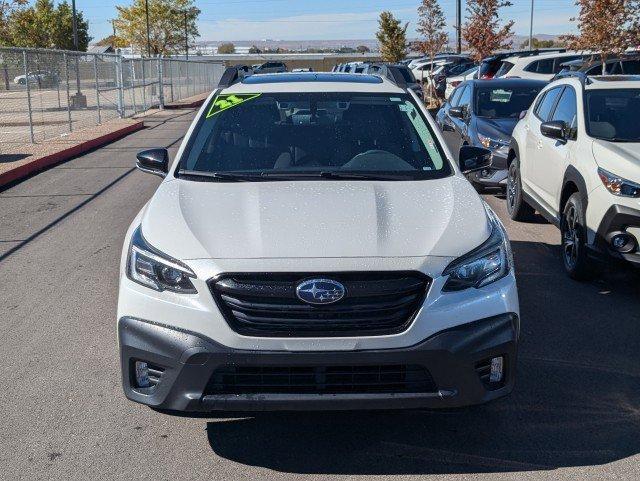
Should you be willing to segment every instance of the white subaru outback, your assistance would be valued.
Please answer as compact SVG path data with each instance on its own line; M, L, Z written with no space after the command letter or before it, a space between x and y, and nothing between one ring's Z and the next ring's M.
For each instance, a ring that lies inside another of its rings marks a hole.
M138 168L165 178L130 226L123 249L117 318L123 383L126 397L165 412L198 413L216 411L350 409L450 407L486 402L509 393L513 387L519 329L519 307L510 246L502 224L466 180L462 171L485 167L490 159L486 150L466 146L459 155L462 168L454 163L421 102L391 67L390 79L367 75L298 73L240 77L234 69L228 70L192 124L170 168L166 150L150 150L138 154Z
M526 220L536 211L561 228L562 260L568 274L575 279L589 278L599 265L592 260L606 254L640 267L640 77L624 76L586 77L581 76L564 78L549 85L541 92L526 115L515 128L508 158L509 170L507 190L507 209L514 220Z

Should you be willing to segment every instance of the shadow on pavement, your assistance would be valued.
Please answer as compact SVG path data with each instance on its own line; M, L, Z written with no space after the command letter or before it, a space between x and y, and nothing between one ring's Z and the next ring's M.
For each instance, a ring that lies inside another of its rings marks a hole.
M522 336L516 388L511 396L487 405L448 411L306 413L280 413L253 415L237 419L222 419L207 424L208 441L215 454L234 461L284 472L318 474L439 474L509 472L548 470L562 467L604 464L636 454L640 451L640 312L638 305L640 290L637 272L611 271L592 283L580 284L566 278L560 262L558 247L526 242L514 242L522 314Z

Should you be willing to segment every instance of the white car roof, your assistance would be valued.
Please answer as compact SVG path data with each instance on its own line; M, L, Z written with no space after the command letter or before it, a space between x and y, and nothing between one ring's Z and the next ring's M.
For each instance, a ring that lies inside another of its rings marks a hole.
M513 63L521 62L522 63L528 63L537 60L541 59L554 58L573 57L577 55L588 55L590 52L581 52L574 51L570 52L566 52L560 53L556 52L552 52L529 56L513 56L502 59L506 61Z
M405 93L404 89L400 88L394 83L382 77L373 75L336 72L302 72L300 73L279 73L254 75L246 77L242 80L224 89L224 93L253 93L312 92L345 92L390 93L394 94Z
M580 90L584 84L584 90L624 89L640 89L640 76L634 76L610 75L608 76L588 76L587 81L583 83L582 79L580 77L574 76L562 78L549 84L548 88L559 85L572 85Z

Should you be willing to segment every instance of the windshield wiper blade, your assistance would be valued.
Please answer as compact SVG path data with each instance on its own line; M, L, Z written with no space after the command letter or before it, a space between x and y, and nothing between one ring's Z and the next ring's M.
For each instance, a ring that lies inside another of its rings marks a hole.
M333 171L323 171L319 173L319 177L330 179L360 180L406 180L411 177L405 175L399 174L370 173L347 172Z
M258 181L264 178L259 174L242 173L232 172L211 172L205 171L183 170L179 170L179 175L191 177L203 178L215 180L239 182L248 181Z

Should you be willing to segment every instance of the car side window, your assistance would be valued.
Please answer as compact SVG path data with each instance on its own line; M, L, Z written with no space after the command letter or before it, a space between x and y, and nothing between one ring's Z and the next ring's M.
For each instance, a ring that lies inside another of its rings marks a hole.
M471 102L471 97L472 91L471 87L467 86L461 96L458 103L458 106L465 106L469 109Z
M534 113L539 119L543 121L547 121L559 94L563 88L557 87L547 91L542 100L538 104Z
M636 75L640 74L640 60L631 60L627 61L623 61L622 63L622 67L624 71L624 74L629 75Z
M464 85L460 87L459 87L455 90L451 96L450 105L451 107L455 107L459 105L459 100L463 92L467 87L468 86Z
M527 66L524 70L530 72L538 73L543 74L549 74L553 73L554 63L554 59L543 59L533 62Z
M552 121L564 121L569 128L570 128L574 133L577 125L577 106L576 93L572 87L565 87L562 93L552 116Z

